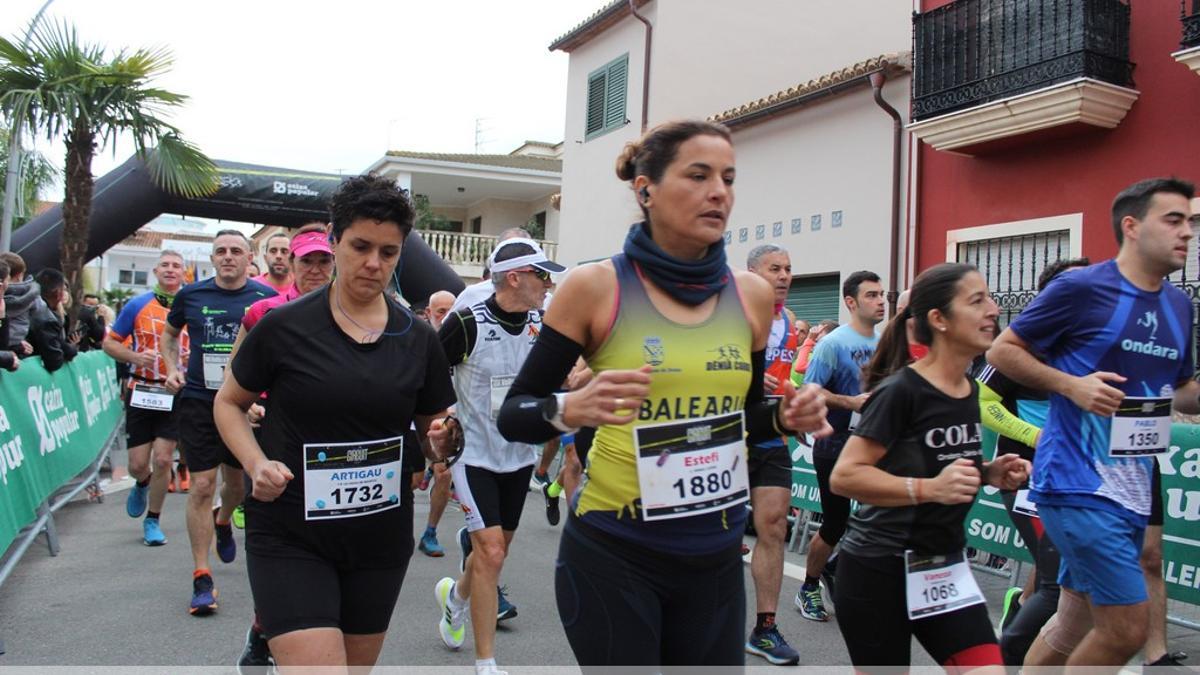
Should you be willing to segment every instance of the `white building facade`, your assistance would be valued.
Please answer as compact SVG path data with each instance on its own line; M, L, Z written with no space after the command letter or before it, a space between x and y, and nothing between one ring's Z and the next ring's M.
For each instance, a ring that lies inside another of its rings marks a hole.
M902 280L907 251L901 242L892 261L894 221L904 222L908 168L908 133L901 131L899 171L893 171L896 128L893 116L874 100L873 76L883 101L907 123L910 97L911 5L873 0L768 0L750 5L732 5L714 0L636 0L638 11L652 26L648 96L644 96L647 28L630 13L628 0L607 5L550 46L570 53L563 164L559 260L568 266L618 253L630 224L641 218L631 189L615 177L614 164L625 143L640 137L644 99L648 126L679 118L708 118L732 128L737 158L736 202L727 231L729 263L743 268L750 249L772 243L789 250L795 276L791 305L802 319L848 318L840 300L840 279L861 268L878 272L887 287L892 269Z

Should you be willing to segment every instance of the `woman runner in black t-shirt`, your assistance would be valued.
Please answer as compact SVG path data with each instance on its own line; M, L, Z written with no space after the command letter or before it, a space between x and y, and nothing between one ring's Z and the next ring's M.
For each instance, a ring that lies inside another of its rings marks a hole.
M222 437L252 478L253 490L245 505L248 572L256 609L278 666L372 666L376 662L412 551L412 490L404 459L422 449L402 441L413 419L442 456L448 438L440 420L455 400L445 356L431 327L411 315L383 295L413 221L413 206L393 181L378 176L358 176L344 182L330 201L337 281L268 313L246 337L214 402L214 418ZM243 412L269 389L272 411L263 421L259 445Z
M964 670L1003 663L984 601L965 558L964 521L982 481L1011 490L1026 480L1030 465L1015 454L1004 455L991 462L983 462L976 383L966 374L973 358L991 346L998 309L982 276L971 265L947 263L930 268L915 279L908 308L889 324L865 376L864 389L872 392L856 430L840 456L830 479L833 492L862 503L842 540L835 599L839 625L855 668L909 665L912 636L944 667ZM926 357L909 366L906 322L911 317L915 339L931 348Z

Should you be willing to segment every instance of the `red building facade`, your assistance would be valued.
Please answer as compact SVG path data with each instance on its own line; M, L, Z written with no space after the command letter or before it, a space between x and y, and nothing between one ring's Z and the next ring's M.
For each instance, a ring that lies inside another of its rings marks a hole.
M1113 256L1117 249L1110 217L1111 200L1124 187L1146 177L1173 175L1200 183L1200 75L1178 56L1185 18L1177 1L1154 0L923 0L921 14L915 17L913 134L917 152L909 242L917 271L947 260L963 260L978 264L1004 306L1014 313L1029 299L1033 280L1047 261L1082 254L1096 261ZM1200 276L1200 265L1193 259L1184 275Z

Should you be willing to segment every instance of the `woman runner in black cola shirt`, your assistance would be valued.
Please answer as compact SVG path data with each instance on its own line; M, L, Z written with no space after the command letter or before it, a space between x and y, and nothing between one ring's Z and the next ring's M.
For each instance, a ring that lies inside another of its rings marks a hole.
M447 361L433 330L383 294L413 223L413 209L406 195L389 179L371 175L349 178L331 200L332 229L337 275L335 282L271 311L245 337L213 406L218 431L253 480L253 492L245 504L248 573L256 610L279 666L374 666L413 550L412 491L405 460L422 449L402 440L414 420L442 455L448 440L441 418L455 401ZM271 413L263 419L260 445L244 413L263 391L270 391Z
M944 667L964 670L1003 663L984 600L965 559L965 519L982 482L1012 490L1026 479L1030 465L1013 453L983 462L976 383L966 374L973 358L987 349L993 340L998 310L981 275L970 265L947 263L930 268L916 278L908 308L889 324L865 376L864 389L872 392L856 430L840 456L830 479L833 492L862 503L842 540L835 599L839 625L855 668L861 671L873 666L908 666L912 636ZM928 356L908 366L907 320L911 317L915 339L931 347Z

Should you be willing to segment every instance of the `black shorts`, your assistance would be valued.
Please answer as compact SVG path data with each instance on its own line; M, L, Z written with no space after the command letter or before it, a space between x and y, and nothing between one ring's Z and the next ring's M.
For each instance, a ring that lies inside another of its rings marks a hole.
M1148 522L1148 526L1156 526L1161 527L1164 523L1163 500L1161 474L1158 462L1156 458L1153 465L1152 482L1152 492L1151 513Z
M223 464L241 469L241 465L221 439L214 422L212 402L194 398L181 396L177 399L176 410L178 418L180 446L186 455L188 469L194 472L201 472L216 468Z
M790 490L792 482L792 464L789 448L785 445L780 447L762 447L750 446L748 450L748 459L749 485L751 489L762 487L779 487Z
M129 390L126 391L125 422L127 442L127 447L133 448L152 443L156 439L160 438L175 441L179 440L179 427L178 414L180 399L176 395L173 409L166 412L133 407L128 404Z
M832 547L837 545L846 530L851 511L851 499L833 493L830 486L830 478L836 463L836 458L830 458L813 454L813 464L818 484L820 502L822 509L822 519L820 528L818 532L824 542Z
M506 531L516 531L520 521L534 466L527 466L512 472L500 473L477 467L456 463L451 468L453 485L466 520L468 530L474 532L488 527L499 526Z
M387 630L406 572L410 556L405 556L395 568L352 568L331 560L310 549L300 540L283 535L255 531L252 536L273 539L269 547L280 556L247 551L247 570L257 616L268 638L303 629L331 627L352 635L381 634ZM408 544L411 552L411 532Z

